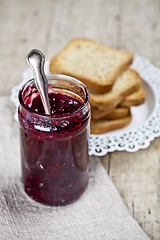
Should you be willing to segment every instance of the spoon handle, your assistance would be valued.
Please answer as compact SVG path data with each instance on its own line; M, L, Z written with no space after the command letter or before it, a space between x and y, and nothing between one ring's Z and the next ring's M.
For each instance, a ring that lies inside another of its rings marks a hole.
M44 73L44 66L45 58L42 52L36 49L34 49L30 51L27 56L27 61L31 68L33 72L34 76L35 83L38 91L40 95L41 99L45 112L47 115L51 115L49 99L48 94L48 82L46 77Z

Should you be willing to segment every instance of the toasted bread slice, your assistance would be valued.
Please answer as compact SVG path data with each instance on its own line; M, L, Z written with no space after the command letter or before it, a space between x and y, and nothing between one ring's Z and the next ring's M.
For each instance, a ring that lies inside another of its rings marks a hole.
M146 98L146 94L144 90L145 89L140 88L139 89L126 97L125 98L120 104L119 106L122 107L126 107L137 106L144 103Z
M127 126L130 123L131 119L131 115L130 115L126 116L126 117L114 120L96 120L98 121L91 120L91 124L90 128L91 134L100 134L114 130Z
M99 109L95 107L91 107L91 117L93 120L106 119L111 120L123 118L129 115L130 113L130 108L125 108L127 107L123 108L119 107L114 109L111 113L108 114L108 112L106 115L105 111L101 110L99 110Z
M127 69L132 62L133 58L133 54L128 51L122 51L114 49L108 47L88 39L83 39L75 39L70 42L60 53L53 57L50 63L50 72L55 73L69 75L78 79L83 82L87 87L95 90L101 93L109 92L112 89L113 85L117 78L123 71Z
M135 71L131 69L127 69L126 71L121 74L121 75L116 81L112 89L109 93L104 94L100 94L92 91L91 89L90 92L90 100L91 106L95 106L100 109L104 110L105 109L106 114L112 112L116 107L119 104L123 101L125 97L133 92L139 88L142 81L142 80L138 73Z
M103 118L110 119L115 119L127 116L129 114L130 110L129 108L132 106L137 106L143 104L146 98L146 94L144 90L145 89L140 88L131 94L125 97L123 101L110 113L108 113L108 111L109 110L105 111L105 106L103 110L98 108L94 106L91 107L91 115L92 119L96 120L99 119L105 119Z

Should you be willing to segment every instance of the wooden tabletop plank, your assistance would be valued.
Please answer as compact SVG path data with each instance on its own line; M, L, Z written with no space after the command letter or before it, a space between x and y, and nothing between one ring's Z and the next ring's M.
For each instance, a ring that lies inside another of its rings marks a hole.
M160 147L160 139L158 138L152 143L150 147L144 150L141 150L135 153L119 152L115 152L111 154L110 159L110 164L109 175L115 184L130 212L134 218L138 221L140 225L149 236L154 239L159 239L160 235L160 215L158 214L160 211L160 203L159 199L160 193L159 183L160 165ZM104 165L107 160L108 163L108 158L107 155L101 159Z
M43 51L43 53L46 48L46 37L47 39L49 29L48 28L50 21L50 8L52 4L51 0L31 1L33 0L24 1L20 1L15 0L11 1L1 1L0 12L0 27L1 31L0 44L1 55L0 68L1 78L4 81L0 81L0 95L9 95L12 87L22 81L22 73L28 66L26 62L25 58L28 52L33 48L37 48ZM54 0L53 3L57 3Z
M124 47L128 49L145 57L149 58L152 62L158 66L160 66L160 45L156 43L160 40L160 26L159 22L160 16L160 1L149 1L148 0L147 5L145 0L141 1L135 0L133 1L125 1L123 10L122 21L121 43L122 43L121 47L124 48Z
M160 140L156 139L148 149L142 150L135 153L117 152L110 154L110 157L106 156L102 158L102 161L105 166L109 159L109 174L125 202L132 215L139 223L148 235L153 239L160 239L160 216L156 213L160 212L160 202L158 197L160 192L159 181L160 158L159 158L160 147L159 149ZM158 56L160 52L160 45L156 44L158 35L160 37L160 24L158 24L158 17L160 14L159 1L149 1L147 5L145 1L122 1L122 5L120 17L120 28L119 32L120 38L119 48L124 48L129 49L134 52L147 57L158 66L160 66Z

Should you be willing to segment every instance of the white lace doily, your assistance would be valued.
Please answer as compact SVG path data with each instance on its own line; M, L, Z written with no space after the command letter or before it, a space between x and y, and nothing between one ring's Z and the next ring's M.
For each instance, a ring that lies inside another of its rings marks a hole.
M131 108L133 118L130 124L126 127L121 129L98 135L91 135L89 143L89 151L90 155L103 156L108 152L112 152L116 150L120 151L124 150L130 152L134 152L140 149L144 149L148 147L153 139L160 136L160 73L160 69L152 65L149 60L145 58L135 54L134 60L131 68L135 69L141 76L143 80L143 87L147 94L146 102L140 106ZM22 84L33 77L31 70L27 69L23 75L23 81L17 86L13 87L10 98L17 108L18 105L18 92ZM49 75L49 62L46 62L45 67L45 73ZM17 112L14 117L17 121Z

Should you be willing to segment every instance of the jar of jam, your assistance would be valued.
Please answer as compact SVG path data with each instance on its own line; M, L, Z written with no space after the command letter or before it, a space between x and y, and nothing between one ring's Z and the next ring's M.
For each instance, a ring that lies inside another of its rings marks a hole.
M26 193L33 199L41 203L51 205L64 205L70 203L79 198L86 188L88 181L88 161L89 157L88 152L89 124L90 118L89 94L87 88L79 81L71 77L63 75L54 74L47 77L48 81L48 92L51 109L51 115L46 115L38 92L33 79L28 81L19 91L19 108L18 113L20 128L21 161L22 165L22 181Z

